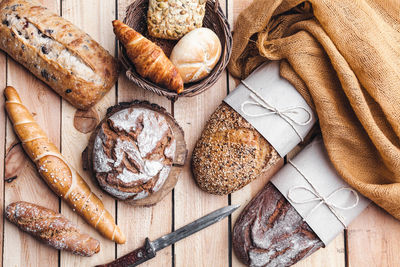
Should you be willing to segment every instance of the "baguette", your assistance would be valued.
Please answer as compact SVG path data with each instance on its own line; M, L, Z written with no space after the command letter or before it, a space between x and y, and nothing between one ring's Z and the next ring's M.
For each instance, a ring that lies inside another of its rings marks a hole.
M110 89L115 83L118 76L118 66L116 60L102 47L88 35L71 23L32 0L5 0L0 3L0 48L49 86L78 109L88 109L97 103Z
M18 226L22 230L32 235L47 244L57 249L68 251L81 256L91 256L100 251L100 244L98 240L92 238L86 234L81 234L77 226L73 224L62 215L51 210L31 203L19 201L8 205L6 209L6 216L8 220Z
M137 32L125 24L118 20L113 21L114 32L117 37L124 46L128 56L134 65L138 74L149 79L155 83L165 87L170 90L175 91L179 94L184 90L183 80L177 69L168 58L160 47Z
M113 218L110 213L106 210L100 199L92 192L87 184L77 172L68 164L54 144L49 141L46 135L33 118L31 114L28 110L22 103L17 91L12 87L7 87L4 92L6 97L6 102L5 106L9 117L14 127L15 132L21 141L24 149L27 154L35 164L41 176L53 191L67 202L69 206L87 221L92 226L107 238L121 244L125 242L125 237L119 228L115 223Z

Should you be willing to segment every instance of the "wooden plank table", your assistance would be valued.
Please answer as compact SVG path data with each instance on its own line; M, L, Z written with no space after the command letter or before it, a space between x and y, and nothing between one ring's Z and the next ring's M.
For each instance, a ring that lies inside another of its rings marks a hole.
M2 266L90 266L107 262L123 255L142 244L145 237L154 239L190 222L195 219L218 208L231 204L242 203L242 208L265 185L265 179L259 179L240 191L228 196L215 196L204 193L195 185L188 163L174 190L159 204L150 208L135 208L114 200L98 188L81 168L81 154L87 143L90 134L82 134L73 127L75 109L9 57L0 52L0 89L10 84L18 89L24 102L35 115L36 120L46 131L53 142L60 147L63 154L80 173L114 216L127 238L127 244L117 245L103 238L54 195L39 177L36 171L21 150L4 111L4 101L0 101L0 157L5 160L0 162L1 173L0 186L1 223L0 224ZM373 204L326 248L320 250L295 266L399 266L400 260L398 253L400 249L400 223ZM10 203L19 200L30 201L60 211L82 229L101 241L101 252L90 258L85 258L54 250L38 242L27 234L23 233L3 218L4 207ZM107 107L121 101L129 101L134 99L147 100L161 105L173 114L184 130L189 152L189 160L193 148L208 118L222 100L235 86L235 81L225 72L213 88L202 94L193 98L181 99L174 103L135 86L122 75L113 89L95 108L102 118ZM242 266L232 252L230 241L231 228L239 212L235 212L231 217L202 231L159 252L157 257L142 266ZM71 21L86 31L112 53L118 56L115 39L112 32L111 21L116 18L123 19L126 8L133 0L40 0L44 5ZM241 10L250 4L252 0L222 0L220 3L232 26ZM18 179L8 179L16 175Z

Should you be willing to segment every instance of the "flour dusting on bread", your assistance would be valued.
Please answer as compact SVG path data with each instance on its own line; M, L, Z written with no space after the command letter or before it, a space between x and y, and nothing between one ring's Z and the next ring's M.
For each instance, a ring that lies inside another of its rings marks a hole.
M94 141L93 152L93 169L101 187L110 194L117 198L124 200L128 199L141 199L146 197L150 194L159 190L166 180L170 172L176 149L176 143L169 125L164 116L152 110L140 107L123 109L113 114L103 122L99 129Z

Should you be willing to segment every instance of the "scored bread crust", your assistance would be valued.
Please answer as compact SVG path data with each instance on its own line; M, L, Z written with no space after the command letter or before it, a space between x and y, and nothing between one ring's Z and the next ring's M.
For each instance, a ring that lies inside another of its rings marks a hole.
M126 239L120 228L116 225L113 217L105 208L102 202L91 190L88 185L74 168L70 166L54 144L49 140L47 136L34 119L30 112L22 103L17 91L12 87L7 87L4 91L6 99L5 106L9 117L13 125L14 130L21 142L24 149L27 154L35 164L39 173L43 179L53 191L59 196L76 212L86 220L86 222L96 229L107 238L121 244L125 243Z
M196 181L201 189L212 194L223 195L229 194L240 189L258 177L263 173L279 162L281 158L275 150L256 129L228 105L223 102L211 116L195 146L192 157L192 170Z
M116 60L102 47L87 34L71 23L34 1L22 0L5 0L0 3L0 48L44 82L75 107L79 109L88 109L97 103L113 86L118 76L118 66ZM62 52L68 55L65 62L71 61L72 56L79 62L90 68L94 73L95 80L88 79L88 74L75 67L74 72L66 68L64 64L59 59L62 55L53 55L57 60L48 58L54 51L48 51L48 47L43 46L39 49L33 45L33 38L43 38L56 42L66 50ZM16 29L15 23L21 20L27 25L22 28L37 29L34 35L26 34Z
M132 196L122 199L125 203L136 206L153 206L164 198L175 187L186 160L187 154L186 144L184 138L184 134L182 129L176 121L164 108L146 101L135 100L131 102L123 102L109 108L105 117L99 124L90 137L88 147L83 151L82 156L83 169L89 171L96 182L103 188L105 184L101 173L97 173L94 169L94 153L96 153L94 148L96 139L100 132L104 123L113 115L123 110L133 108L141 108L150 110L164 117L167 122L169 127L172 132L173 138L176 141L175 154L171 163L167 158L168 166L172 165L168 176L161 186L157 191L153 190L154 184L155 183L150 180L148 185L144 184L136 185L130 188L123 188L113 185L112 187L120 193L124 191L129 194L143 188L149 193L144 199L136 199ZM129 158L128 160L132 162Z
M96 137L91 152L93 160L92 164L96 179L104 190L114 197L121 200L131 200L142 199L159 190L162 186L170 173L175 152L175 140L171 129L168 123L162 114L149 109L144 105L135 105L121 110L112 114L108 114L96 130ZM121 123L121 119L126 121ZM166 152L171 151L170 155Z
M276 266L287 267L292 265L324 246L324 244L292 206L273 184L267 183L265 187L255 196L240 214L233 228L233 249L237 257L244 263L249 266Z
M90 237L89 235L80 233L78 228L61 214L49 209L28 202L18 201L7 206L5 214L8 220L18 226L22 230L32 235L38 239L55 248L68 251L81 256L91 256L100 251L100 245L99 241Z

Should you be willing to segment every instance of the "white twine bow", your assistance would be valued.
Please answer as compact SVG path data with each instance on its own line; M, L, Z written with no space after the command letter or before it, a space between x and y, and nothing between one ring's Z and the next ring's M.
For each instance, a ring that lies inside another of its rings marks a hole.
M243 102L241 106L241 110L246 116L251 117L259 117L273 115L278 115L290 125L298 136L302 142L304 141L303 137L296 128L295 125L304 126L308 124L312 121L312 114L305 108L301 106L290 107L281 109L276 108L267 102L265 98L264 98L256 91L249 86L246 82L242 80L241 83L251 92L250 97L255 101L247 101ZM252 114L246 111L245 106L252 105L259 106L269 111L267 112L256 114ZM290 116L292 114L298 114L302 112L303 110L307 115L307 120L303 121L299 121L295 119Z
M303 220L306 221L308 217L318 209L321 205L325 204L346 229L345 218L336 210L348 210L352 209L358 205L359 201L359 197L357 192L353 189L349 187L342 187L337 189L325 197L319 192L302 172L289 160L288 163L292 165L296 170L308 183L311 186L312 190L304 186L295 186L289 189L287 196L290 201L297 204L303 204L318 201L320 202L305 216ZM352 205L342 206L334 203L331 199L336 194L342 191L348 191L352 193L355 197L355 203ZM314 198L310 198L305 200L296 200L294 195L296 190L304 190L309 192L315 196Z

